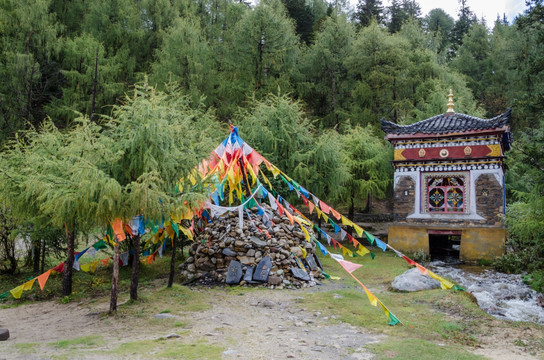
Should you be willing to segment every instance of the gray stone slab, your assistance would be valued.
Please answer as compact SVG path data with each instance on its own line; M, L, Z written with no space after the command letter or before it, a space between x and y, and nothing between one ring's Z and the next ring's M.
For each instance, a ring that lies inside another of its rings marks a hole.
M322 271L324 269L322 264L320 260L318 255L316 254L313 255L318 266Z
M270 257L268 256L262 259L257 266L254 272L253 276L253 280L256 281L263 282L267 282L268 280L268 276L272 266L272 262Z
M309 281L310 279L308 273L301 269L300 268L292 267L290 270L293 276L294 277L301 280L305 281Z
M308 265L311 271L312 270L316 270L317 268L318 267L313 254L309 254L305 259L305 260Z
M236 261L231 261L227 270L226 279L225 283L230 285L239 284L241 280L243 275L242 266L240 262Z

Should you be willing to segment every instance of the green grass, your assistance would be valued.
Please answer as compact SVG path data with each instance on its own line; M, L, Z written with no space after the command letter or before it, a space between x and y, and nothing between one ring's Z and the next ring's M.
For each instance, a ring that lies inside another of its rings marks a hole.
M16 343L18 344L14 344L14 346L19 354L29 354L37 352L37 347L40 347L41 344L37 343Z
M99 346L105 343L102 336L96 335L91 335L89 336L79 337L71 339L63 340L55 342L49 343L49 345L59 349L62 349L74 347L92 347Z
M187 344L183 343L175 339L157 339L155 340L147 340L124 343L120 345L116 348L111 350L99 352L98 354L116 357L135 355L149 354L153 358L171 358L192 360L195 359L221 359L223 348L219 346L208 343L202 340Z
M487 359L487 358L470 353L458 347L454 346L442 345L430 342L425 340L413 338L403 338L399 339L391 339L387 341L368 345L367 348L376 353L378 359L414 360L412 359L425 360L447 359L450 360L462 360Z

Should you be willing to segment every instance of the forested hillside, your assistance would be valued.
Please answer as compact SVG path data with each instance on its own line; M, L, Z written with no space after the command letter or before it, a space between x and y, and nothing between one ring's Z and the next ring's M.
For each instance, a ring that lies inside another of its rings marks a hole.
M470 1L460 0L456 19L439 8L423 15L416 0L393 0L388 7L379 0L360 0L353 10L342 1L310 0L262 0L258 4L227 0L28 0L2 0L0 4L0 142L4 147L1 178L15 177L17 142L13 140L17 132L37 128L48 118L46 129L27 132L23 138L59 130L74 141L76 128L97 137L101 130L91 128L109 118L129 119L131 112L144 111L134 99L135 84L158 91L149 101L160 101L161 93L173 103L173 113L185 118L184 126L219 140L217 128L231 122L240 126L240 134L266 156L318 194L352 211L364 208L368 197L385 197L391 185L390 151L378 124L382 117L400 124L408 124L445 112L449 88L453 89L456 112L487 118L513 108L514 149L509 152L507 177L509 209L507 215L511 243L517 254L501 259L501 270L527 270L534 274L534 281L544 287L544 160L544 6L541 0L527 0L527 10L510 23L504 18L479 20L470 9ZM14 271L16 266L8 260L13 251L7 234L22 226L31 236L36 229L50 229L48 217L35 217L30 225L28 213L14 212L13 198L4 186L1 212L0 243L3 271ZM55 250L60 234L52 232L46 245ZM61 218L54 226L62 232L65 221ZM182 105L170 99L173 95L183 97ZM81 116L87 116L92 124L81 123ZM54 143L41 142L43 148L55 147ZM73 151L86 151L73 143Z

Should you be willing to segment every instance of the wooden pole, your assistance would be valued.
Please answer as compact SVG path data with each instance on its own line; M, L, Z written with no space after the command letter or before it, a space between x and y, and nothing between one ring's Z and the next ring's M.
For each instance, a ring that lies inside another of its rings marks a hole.
M112 285L111 292L110 307L109 314L112 315L116 313L117 309L118 282L119 276L119 241L117 237L118 236L114 236L115 242L114 249L113 264Z

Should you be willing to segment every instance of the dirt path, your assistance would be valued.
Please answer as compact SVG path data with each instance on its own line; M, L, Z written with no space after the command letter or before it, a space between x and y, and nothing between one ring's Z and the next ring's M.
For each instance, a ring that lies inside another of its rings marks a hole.
M242 296L232 295L217 296L211 300L211 308L205 311L178 313L174 310L170 313L178 321L187 324L181 332L185 341L197 341L204 338L208 343L226 347L222 358L231 359L371 359L374 355L364 348L366 343L379 341L384 336L371 334L362 329L346 324L331 324L328 317L321 316L320 312L308 312L297 305L297 292L263 290L249 292ZM93 352L112 349L127 341L155 339L169 335L172 323L167 320L154 319L150 312L136 322L137 326L133 326L132 319L122 317L113 319L104 316L108 306L107 301L72 304L60 304L54 301L50 301L0 310L0 325L10 329L11 339L2 345L0 359L48 359L60 353L54 346L55 341L99 335L109 340L105 343L93 347ZM39 354L21 354L21 344L40 343ZM100 359L109 356L81 353L79 359ZM145 354L140 357L136 354L129 358L148 358Z
M149 359L149 353L137 352L126 354L110 353L124 344L157 339L174 332L180 334L180 338L169 340L168 344L186 344L202 342L222 347L222 359L354 359L373 359L373 354L364 347L371 342L387 341L387 336L374 334L365 329L334 321L318 312L305 310L299 301L300 295L317 290L278 291L267 290L232 292L198 290L207 297L208 304L205 310L190 312L182 311L174 306L152 302L146 306L136 304L132 311L142 311L135 314L111 318L104 315L109 305L107 298L67 304L60 304L54 301L44 302L0 310L0 327L9 327L12 339L0 345L0 359L50 359L60 355L67 359L77 358L82 359ZM537 359L511 346L512 327L496 327L480 339L481 346L472 352L493 359ZM95 336L102 340L79 352L71 353L55 345L60 340ZM167 307L169 319L157 319L153 317ZM33 345L33 351L24 351L28 345ZM519 327L516 332L523 333L523 327ZM128 300L122 297L119 302Z

